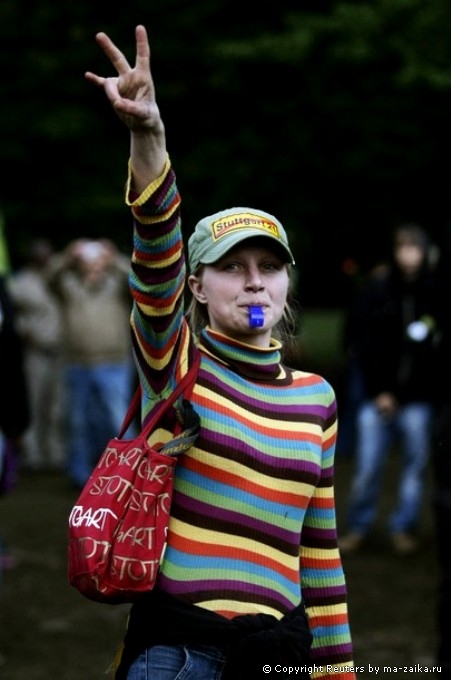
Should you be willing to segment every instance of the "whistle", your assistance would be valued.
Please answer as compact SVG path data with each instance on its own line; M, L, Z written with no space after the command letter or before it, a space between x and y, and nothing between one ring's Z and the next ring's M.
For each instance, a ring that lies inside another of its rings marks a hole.
M249 306L249 327L254 328L262 327L264 324L264 314L263 310L261 306Z

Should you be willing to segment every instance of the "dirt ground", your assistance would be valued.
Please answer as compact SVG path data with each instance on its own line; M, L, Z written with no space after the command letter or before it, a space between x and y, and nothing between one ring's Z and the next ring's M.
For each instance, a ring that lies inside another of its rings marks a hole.
M66 582L66 530L68 513L77 496L61 474L23 474L14 492L0 499L0 534L16 560L17 565L2 572L0 586L0 680L99 680L110 677L106 674L124 630L128 606L101 605L87 601ZM384 531L386 517L395 496L397 460L395 454L387 470L379 522L371 539L361 553L344 559L349 591L349 605L355 652L355 664L364 669L358 673L359 679L392 677L398 673L403 677L423 678L434 677L423 668L432 669L436 644L435 625L436 590L437 586L434 537L428 488L421 531L422 549L416 556L400 558L393 556ZM336 460L336 484L339 525L341 529L353 460L343 455Z

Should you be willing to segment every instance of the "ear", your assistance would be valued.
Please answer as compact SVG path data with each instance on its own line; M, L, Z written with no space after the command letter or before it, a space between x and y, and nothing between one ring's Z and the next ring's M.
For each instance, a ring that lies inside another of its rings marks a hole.
M207 299L205 294L203 291L203 287L201 279L197 275L191 274L188 278L188 284L190 288L192 294L199 303L203 304L207 304Z

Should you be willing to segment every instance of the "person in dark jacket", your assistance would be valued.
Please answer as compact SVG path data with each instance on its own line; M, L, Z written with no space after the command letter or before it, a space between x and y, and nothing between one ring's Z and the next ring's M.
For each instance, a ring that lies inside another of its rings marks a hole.
M356 459L348 512L348 533L339 541L342 553L355 551L360 547L375 521L384 465L394 444L399 441L402 455L397 504L389 519L389 531L395 553L412 554L418 547L418 530L427 464L429 459L434 397L434 368L437 357L437 302L435 270L430 263L430 243L425 231L418 223L401 224L394 232L392 261L375 271L357 298L349 318L348 329L362 382L364 396L356 414Z
M7 289L4 275L0 275L0 374L2 382L2 388L0 392L0 497L9 492L14 488L18 480L20 459L20 449L21 439L30 421L30 411L28 394L23 362L23 352L20 339L15 328L13 310L10 298ZM11 564L11 558L7 553L1 534L0 537L0 572L7 566Z
M449 614L451 607L451 556L449 548L449 533L451 525L451 364L450 360L451 348L451 315L448 305L442 305L440 309L441 315L441 337L439 361L439 373L437 383L437 407L433 433L432 458L433 481L432 488L432 503L435 532L438 573L438 585L436 601L437 640L436 660L441 669L441 677L448 680L451 678L451 620ZM449 290L451 283L451 225L449 225L442 244L439 270L441 290Z
M28 395L23 363L23 348L15 326L13 309L4 276L0 276L0 372L3 388L0 392L0 432L5 439L9 439L17 443L29 423L30 416Z

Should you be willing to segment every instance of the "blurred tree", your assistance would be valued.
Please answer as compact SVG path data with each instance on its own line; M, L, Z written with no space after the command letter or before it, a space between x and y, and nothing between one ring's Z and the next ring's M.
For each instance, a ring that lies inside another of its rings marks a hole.
M101 94L82 78L86 69L107 73L109 66L93 39L98 29L107 31L132 59L134 54L134 24L144 22L149 30L159 99L168 129L169 146L184 197L184 214L187 233L200 216L231 204L257 205L280 216L290 233L299 264L300 300L305 304L338 304L341 296L341 261L352 256L364 267L383 250L394 223L406 219L421 221L433 232L440 232L449 219L449 171L451 95L451 47L447 28L451 22L451 5L444 0L426 4L420 0L329 1L325 0L260 2L258 11L241 0L195 0L187 5L180 0L135 1L131 7L117 8L107 15L102 4L43 0L32 6L22 0L3 0L0 6L0 28L3 105L0 109L1 157L4 173L2 198L12 256L31 235L55 233L62 244L79 235L112 235L122 247L129 248L128 214L121 201L128 141Z

